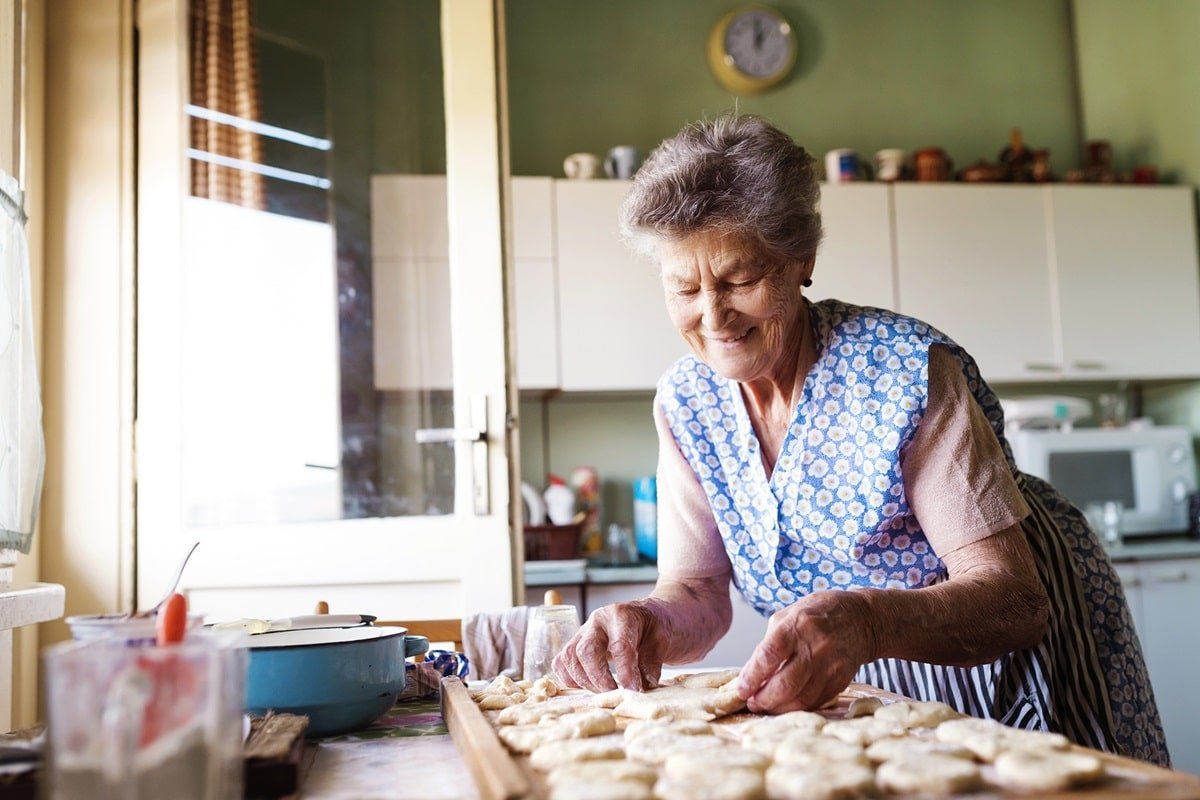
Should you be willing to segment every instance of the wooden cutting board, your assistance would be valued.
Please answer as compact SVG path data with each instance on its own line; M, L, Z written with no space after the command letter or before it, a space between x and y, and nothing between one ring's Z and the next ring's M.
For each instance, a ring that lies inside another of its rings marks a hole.
M515 757L501 743L492 724L471 698L464 683L456 678L445 678L442 683L442 710L449 732L466 761L483 800L541 800L548 796L542 775L529 766L527 757ZM996 798L1040 798L1044 800L1131 800L1135 798L1155 797L1169 800L1200 799L1200 776L1163 769L1139 761L1078 747L1079 751L1094 754L1103 760L1110 777L1101 784L1076 790L1047 793L1021 793L994 788L961 796L981 800ZM904 698L866 685L851 684L835 704L821 711L831 719L842 719L851 700L862 697L876 697L886 702ZM736 725L752 718L752 714L739 714L720 720L717 724ZM991 767L984 764L985 777L989 774Z

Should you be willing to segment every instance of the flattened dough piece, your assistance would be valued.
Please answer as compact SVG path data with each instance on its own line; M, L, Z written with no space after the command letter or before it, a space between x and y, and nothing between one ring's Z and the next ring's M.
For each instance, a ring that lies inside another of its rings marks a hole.
M904 735L905 729L899 725L885 720L881 720L874 717L864 717L855 719L830 721L821 729L823 734L836 737L844 741L864 746L869 745L882 739Z
M774 752L774 758L777 763L793 765L798 767L817 766L833 763L850 763L868 767L872 764L860 745L832 737L803 733L796 733L789 736L779 743Z
M876 778L880 787L899 793L949 794L974 790L982 784L982 776L977 765L964 759L935 755L926 755L918 758L887 761L877 769Z
M845 719L850 719L868 716L872 716L876 711L883 706L882 702L877 698L873 697L860 697L851 701L845 715Z
M627 743L645 733L653 731L667 730L684 735L701 736L710 736L715 734L715 730L710 723L699 720L632 720L624 730L624 736Z
M726 748L717 750L706 750L687 752L677 752L667 757L663 765L663 774L669 780L682 783L707 781L733 770L751 770L761 773L765 771L771 762L769 757L751 750L734 748Z
M515 696L499 692L494 692L486 691L479 697L479 708L484 711L505 709L519 703Z
M622 736L614 734L606 736L550 742L539 747L532 752L530 759L531 766L540 771L549 771L555 767L570 763L588 761L622 760L625 754Z
M561 688L553 679L548 676L544 676L534 681L531 688L531 692L535 694L544 695L547 697L553 697L559 694Z
M939 702L913 701L898 701L883 706L874 712L874 718L897 724L906 729L934 727L945 721L963 716L949 706Z
M970 761L974 760L974 753L960 744L920 738L906 737L882 739L872 744L866 750L867 758L876 763L899 759L918 758L932 754L964 759Z
M741 740L744 747L770 755L774 753L776 747L786 738L796 733L817 735L826 724L825 718L817 713L803 711L795 711L772 717L757 719L746 724L741 733Z
M501 725L530 725L537 724L547 719L554 719L573 712L572 707L566 704L539 703L534 705L524 704L511 705L500 711L497 720Z
M572 763L553 768L546 776L548 785L555 786L565 783L593 783L609 781L622 782L638 782L651 787L658 778L657 770L652 767L626 760L620 761L587 761Z
M858 763L845 761L803 766L788 764L776 764L766 772L766 786L769 796L775 800L848 800L875 793L875 775L871 768Z
M666 686L642 692L620 689L596 695L592 703L599 708L611 708L616 715L641 719L660 719L679 720L688 719L708 721L734 713L745 708L745 703L729 685L717 688L689 688L685 686Z
M1031 791L1053 791L1092 783L1104 776L1104 766L1100 759L1089 754L1073 752L1016 750L999 753L994 764L997 775L1001 783L1010 788Z
M615 731L615 718L608 712L600 708L587 711L572 713L537 724L504 726L499 728L498 736L509 749L518 753L531 753L542 745L557 741L601 736Z
M1000 753L1011 750L1064 750L1069 748L1071 742L1060 734L1018 729L1007 726L995 721L975 718L961 718L941 723L936 730L936 736L941 741L958 743L970 750L982 761L992 762Z
M665 730L661 731L648 732L635 738L627 744L627 754L630 759L647 764L658 765L663 763L672 755L676 753L702 751L708 752L724 749L735 749L732 745L715 736L693 736Z
M722 687L730 683L739 676L741 670L726 670L722 671L680 674L668 682L664 682L664 685L698 689L713 689Z
M765 800L766 794L763 774L755 770L731 770L723 773L710 775L706 780L684 782L663 778L654 787L655 796L661 800Z
M649 785L636 781L599 781L601 782L582 783L578 782L558 784L551 789L550 800L653 800L654 795ZM617 763L615 762L590 762L594 763Z

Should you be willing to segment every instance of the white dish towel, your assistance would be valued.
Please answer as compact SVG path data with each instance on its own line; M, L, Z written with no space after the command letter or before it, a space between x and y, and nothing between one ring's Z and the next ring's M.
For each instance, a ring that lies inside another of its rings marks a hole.
M23 215L20 209L20 189L15 179L0 171L0 189L6 196L0 216L0 547L17 549L29 553L42 488L45 455L39 382L35 357L31 289L31 277Z

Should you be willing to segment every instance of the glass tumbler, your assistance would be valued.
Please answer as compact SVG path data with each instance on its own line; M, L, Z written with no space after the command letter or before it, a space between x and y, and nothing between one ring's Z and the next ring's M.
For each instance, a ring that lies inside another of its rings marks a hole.
M1120 500L1089 503L1084 513L1089 523L1098 535L1106 548L1117 547L1121 546L1121 529L1124 505Z
M554 659L579 629L580 623L576 608L572 605L545 605L531 607L526 634L523 667L523 677L528 680L534 680L551 674Z

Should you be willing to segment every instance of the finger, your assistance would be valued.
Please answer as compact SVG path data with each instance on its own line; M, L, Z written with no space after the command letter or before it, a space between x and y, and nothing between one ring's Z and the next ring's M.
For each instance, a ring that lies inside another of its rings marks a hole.
M641 692L644 687L639 661L639 654L643 629L643 621L634 614L627 613L617 615L608 629L608 651L616 676L616 682L622 688Z
M585 674L587 684L582 687L595 692L609 691L618 688L609 668L608 636L605 630L594 627L581 637L576 648L576 654Z
M552 667L554 674L566 688L582 688L574 677L576 670L582 673L582 669L579 665L575 652L575 642L573 638L554 659Z
M786 635L781 627L769 627L766 635L756 648L751 657L741 671L738 681L735 687L740 698L747 699L756 694L762 687L790 658L795 648L790 636Z
M642 677L642 684L645 689L653 689L658 687L661 677L661 671L663 664L661 659L647 655L643 655L640 661L639 669Z
M747 707L754 712L780 713L791 710L809 710L814 707L809 696L813 694L811 665L807 659L793 658L785 664L751 697L747 701Z

